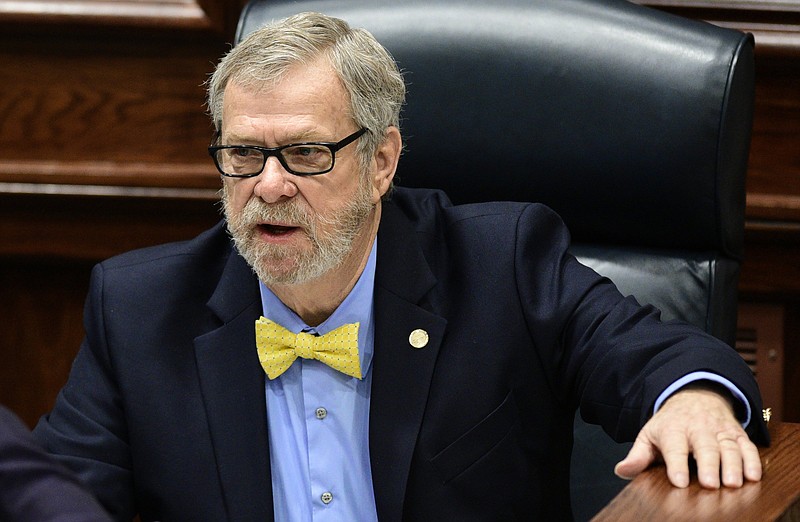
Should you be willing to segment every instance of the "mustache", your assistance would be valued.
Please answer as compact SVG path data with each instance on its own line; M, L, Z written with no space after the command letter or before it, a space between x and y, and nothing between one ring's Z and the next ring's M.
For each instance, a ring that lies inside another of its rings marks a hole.
M307 230L313 230L315 225L314 220L309 211L301 206L297 200L290 200L277 203L268 204L259 198L251 198L246 204L240 212L237 220L243 225L248 226L264 223L284 223L303 228Z

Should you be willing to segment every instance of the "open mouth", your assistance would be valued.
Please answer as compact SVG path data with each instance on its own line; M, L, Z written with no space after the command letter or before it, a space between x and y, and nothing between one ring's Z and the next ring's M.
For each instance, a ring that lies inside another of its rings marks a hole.
M299 230L298 227L279 225L271 224L261 224L257 227L262 233L271 236L281 236L286 235L292 232Z

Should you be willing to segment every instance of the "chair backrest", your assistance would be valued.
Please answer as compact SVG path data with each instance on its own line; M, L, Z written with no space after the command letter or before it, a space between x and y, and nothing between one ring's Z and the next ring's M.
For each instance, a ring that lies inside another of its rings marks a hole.
M303 11L317 11L343 18L355 26L367 28L389 49L403 70L410 90L401 128L407 145L398 170L398 185L443 188L455 203L491 200L539 201L548 204L564 218L574 238L573 252L584 262L611 278L623 292L660 308L665 319L685 319L731 344L735 340L737 279L743 244L744 188L753 106L754 73L752 37L741 33L678 17L621 0L351 0L253 0L242 13L236 41L265 22ZM588 517L620 487L589 484L599 474L588 461L598 454L595 438L589 437L592 451L580 449L587 436L576 430L573 479L576 518ZM605 476L611 476L612 460L603 464Z

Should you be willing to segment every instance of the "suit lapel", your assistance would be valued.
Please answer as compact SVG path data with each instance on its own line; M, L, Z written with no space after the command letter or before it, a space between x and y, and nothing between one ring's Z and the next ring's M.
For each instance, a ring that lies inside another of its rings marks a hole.
M230 520L273 520L273 513L266 420L266 404L264 392L264 374L259 363L255 347L254 323L261 313L261 305L256 279L242 258L232 252L215 292L207 304L223 323L220 327L195 339L195 350L200 382L220 481L227 511Z
M436 283L410 224L392 204L385 204L378 236L378 256L375 291L375 345L370 413L370 453L374 490L379 520L401 520L405 493L412 457L423 416L434 367L446 324L443 318L423 308L419 304L423 297ZM428 342L422 347L414 347L409 340L410 332L423 329L428 335Z

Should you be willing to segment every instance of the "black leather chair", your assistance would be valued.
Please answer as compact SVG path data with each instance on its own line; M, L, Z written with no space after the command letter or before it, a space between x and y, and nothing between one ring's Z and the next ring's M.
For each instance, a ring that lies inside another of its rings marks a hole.
M456 203L489 200L544 201L562 216L573 234L575 256L613 280L623 292L661 308L663 318L688 320L731 344L735 339L737 279L743 244L744 185L752 116L754 75L752 38L741 33L677 17L620 0L326 0L311 1L255 0L242 13L236 41L268 20L310 10L338 16L371 31L392 53L404 71L410 89L402 126L407 149L398 167L398 185L443 188ZM628 449L576 417L572 478L574 515L579 520L591 518L623 485L611 471Z

